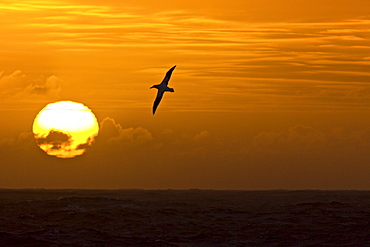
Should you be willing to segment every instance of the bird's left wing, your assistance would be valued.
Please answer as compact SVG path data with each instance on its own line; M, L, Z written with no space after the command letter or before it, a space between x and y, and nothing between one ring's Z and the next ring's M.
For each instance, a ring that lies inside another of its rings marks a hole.
M169 69L164 78L162 82L161 81L161 85L163 83L167 86L170 79L173 71L176 67L176 65L174 66L170 69Z

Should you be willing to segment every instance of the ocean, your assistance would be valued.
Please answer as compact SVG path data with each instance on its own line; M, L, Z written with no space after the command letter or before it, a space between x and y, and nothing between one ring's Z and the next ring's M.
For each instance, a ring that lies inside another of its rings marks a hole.
M288 191L284 190L268 191L243 191L191 190L23 190L10 190L2 189L0 193L0 246L7 246L370 246L370 191Z

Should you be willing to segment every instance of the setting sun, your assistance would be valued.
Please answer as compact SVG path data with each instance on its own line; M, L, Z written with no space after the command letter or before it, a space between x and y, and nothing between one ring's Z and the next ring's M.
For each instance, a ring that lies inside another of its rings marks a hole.
M86 147L91 145L95 136L97 136L99 129L98 123L95 116L89 108L82 104L70 101L61 101L49 104L40 111L34 121L33 127L33 131L36 141L40 148L46 152L47 154L61 158L71 158L82 154L86 151Z

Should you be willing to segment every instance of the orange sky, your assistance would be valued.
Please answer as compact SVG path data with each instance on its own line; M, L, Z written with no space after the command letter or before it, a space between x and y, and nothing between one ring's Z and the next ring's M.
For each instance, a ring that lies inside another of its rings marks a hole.
M135 188L184 189L188 188L223 189L370 189L370 117L370 31L369 0L306 1L239 0L219 1L151 1L147 0L123 1L114 0L100 1L77 0L73 1L9 1L0 2L0 188ZM37 147L31 133L33 119L45 105L59 100L72 100L89 106L96 115L101 127L101 133L94 146L83 156L66 160L50 157ZM160 82L169 68L176 64L169 86L175 88L175 93L166 93L154 117L150 112L156 91L148 87Z

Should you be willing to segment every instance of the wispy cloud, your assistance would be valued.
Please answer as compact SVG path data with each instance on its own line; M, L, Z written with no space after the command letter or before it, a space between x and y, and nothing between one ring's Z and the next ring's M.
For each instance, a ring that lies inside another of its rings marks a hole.
M370 77L368 73L370 45L368 34L370 21L368 17L356 17L325 21L323 17L318 21L304 21L304 16L297 22L290 21L262 22L216 16L206 12L202 14L186 9L179 9L175 11L142 11L136 6L112 4L73 4L65 2L28 1L24 3L16 3L9 1L0 5L0 10L6 17L0 23L1 49L20 49L24 52L61 52L67 57L72 53L81 53L80 59L91 60L91 54L104 54L123 57L129 54L147 54L146 60L161 56L181 61L181 69L185 72L179 82L185 81L187 86L199 88L195 95L206 99L201 109L214 111L233 110L238 111L272 109L277 107L294 110L300 107L307 109L317 109L318 104L323 109L336 107L340 109L359 106L370 107L365 101L339 100L344 96L367 87ZM187 110L195 110L197 105L188 103L176 108ZM181 104L181 97L191 97L185 92L174 104ZM153 65L146 62L140 69ZM205 102L215 102L211 106ZM15 14L18 18L9 18Z

